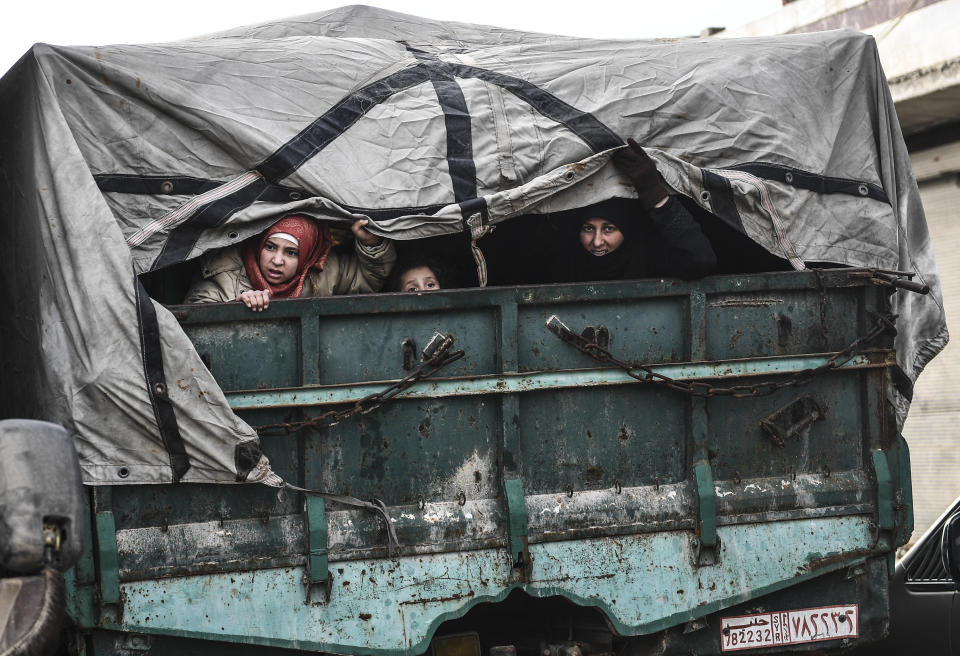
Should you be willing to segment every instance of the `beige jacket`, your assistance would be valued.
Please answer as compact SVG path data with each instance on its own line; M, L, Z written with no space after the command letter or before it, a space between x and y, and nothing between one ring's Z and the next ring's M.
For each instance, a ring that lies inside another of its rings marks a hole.
M322 272L312 269L306 277L302 293L303 297L379 292L396 261L396 249L390 240L382 240L378 245L370 247L355 240L355 254L330 252ZM201 259L201 279L192 285L183 303L202 303L234 301L239 298L240 293L251 290L252 286L243 264L239 248L231 247L209 253Z

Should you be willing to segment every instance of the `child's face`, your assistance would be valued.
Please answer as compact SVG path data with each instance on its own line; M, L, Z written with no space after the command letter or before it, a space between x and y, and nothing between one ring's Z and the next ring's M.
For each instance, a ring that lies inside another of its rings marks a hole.
M582 224L579 235L581 244L585 250L595 256L603 256L613 252L622 245L624 238L622 231L615 224L600 218L590 218Z
M286 283L293 278L297 271L299 263L299 249L295 244L285 239L277 237L268 237L265 242L260 252L258 262L261 273L270 284L275 285Z
M433 271L429 267L423 266L419 266L408 270L402 275L400 283L400 290L405 292L426 291L440 290L440 285Z

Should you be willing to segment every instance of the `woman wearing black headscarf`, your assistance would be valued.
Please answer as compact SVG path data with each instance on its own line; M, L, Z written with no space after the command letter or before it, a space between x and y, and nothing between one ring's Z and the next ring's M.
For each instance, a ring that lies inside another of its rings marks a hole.
M632 181L639 199L611 199L583 208L562 212L557 217L568 236L574 229L579 237L575 240L567 238L558 279L572 282L657 277L697 278L715 272L717 260L710 242L697 222L677 199L673 198L661 180L654 163L634 139L628 139L628 147L619 151L614 157L614 164Z

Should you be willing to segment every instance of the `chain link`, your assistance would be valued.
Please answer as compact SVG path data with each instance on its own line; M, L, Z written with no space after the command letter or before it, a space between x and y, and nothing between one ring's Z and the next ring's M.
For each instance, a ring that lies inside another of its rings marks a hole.
M353 406L343 410L326 412L321 415L296 422L285 422L254 427L260 436L268 436L285 435L304 428L313 428L318 429L332 426L357 414L366 415L420 381L431 377L448 364L464 357L464 350L449 351L455 341L453 336L447 334L435 347L431 344L425 349L423 362L409 374L380 391L369 395L356 401Z
M825 371L837 369L857 355L863 345L884 333L896 334L895 315L887 316L871 313L876 319L874 327L867 334L857 338L842 350L836 353L820 366L798 372L781 381L722 387L699 381L683 381L674 379L653 370L650 365L624 361L616 357L609 351L575 333L554 316L547 320L546 327L563 341L601 363L615 365L631 377L641 382L652 383L699 397L729 396L735 398L758 397L770 395L779 390L803 384Z

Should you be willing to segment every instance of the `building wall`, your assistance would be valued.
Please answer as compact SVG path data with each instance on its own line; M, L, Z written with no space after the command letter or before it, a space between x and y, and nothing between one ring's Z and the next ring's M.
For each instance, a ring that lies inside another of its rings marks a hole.
M947 346L927 367L919 378L914 390L914 400L902 431L911 451L915 518L914 540L920 536L960 493L960 141L912 153L912 162L919 186L942 283L945 310L952 339Z

